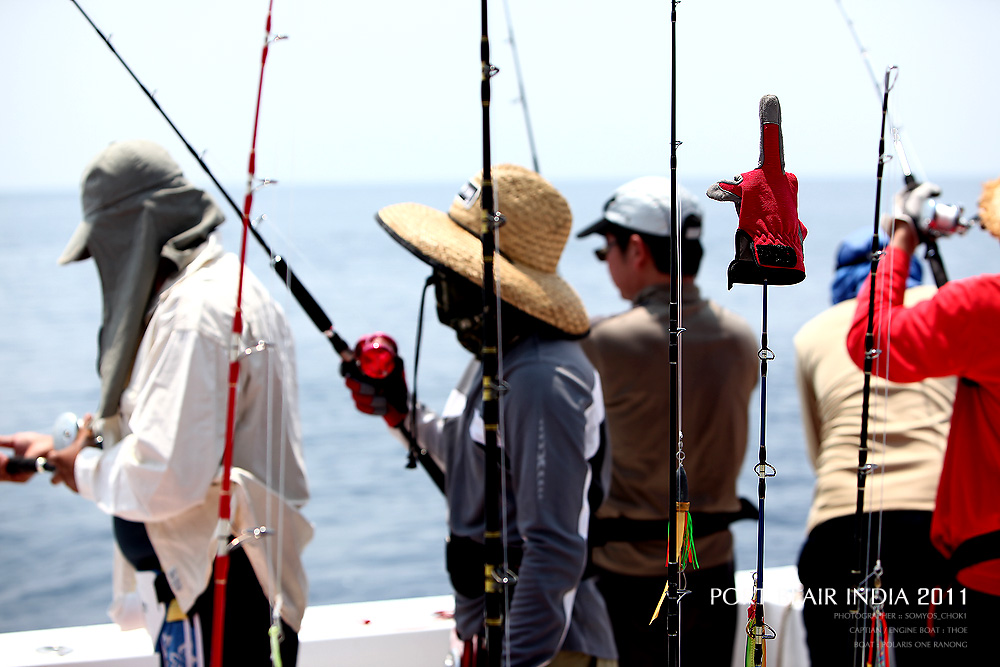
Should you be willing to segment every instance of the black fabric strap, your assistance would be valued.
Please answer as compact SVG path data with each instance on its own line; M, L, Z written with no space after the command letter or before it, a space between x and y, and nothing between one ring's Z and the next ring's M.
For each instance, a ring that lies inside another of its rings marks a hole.
M644 520L621 517L617 518L593 519L590 525L589 542L592 547L602 546L609 542L632 542L665 540L668 533L669 519L656 519ZM734 512L714 513L690 512L692 528L695 538L704 537L727 529L731 523L744 519L758 519L758 510L748 499L740 498L740 510Z
M968 539L959 545L947 561L953 573L956 574L963 569L989 560L1000 559L1000 529Z

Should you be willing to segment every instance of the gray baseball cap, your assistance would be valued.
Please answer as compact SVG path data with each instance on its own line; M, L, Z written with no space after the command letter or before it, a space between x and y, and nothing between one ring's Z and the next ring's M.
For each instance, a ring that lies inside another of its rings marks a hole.
M605 205L603 217L576 234L578 238L597 233L604 233L617 227L652 236L669 237L671 220L670 199L670 179L659 176L644 176L632 180L617 188ZM684 240L695 240L700 238L701 232L702 209L696 198L683 187L678 186L678 197L681 209L682 236Z

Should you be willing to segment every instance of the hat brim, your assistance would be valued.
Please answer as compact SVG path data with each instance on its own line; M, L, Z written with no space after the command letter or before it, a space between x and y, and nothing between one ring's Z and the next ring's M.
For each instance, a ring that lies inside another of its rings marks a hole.
M591 234L595 234L599 233L602 234L608 231L614 224L603 218L588 226L576 234L576 238L581 238Z
M92 224L85 220L80 222L57 261L61 265L83 260L91 257L87 245L92 229Z
M482 246L479 238L452 220L447 214L422 204L402 203L380 209L374 218L398 242L413 254L430 265L451 270L479 286L483 285L483 267ZM558 275L511 263L498 252L494 257L499 292L502 300L524 312L573 336L583 336L589 332L589 320L582 301L573 288Z
M1000 240L1000 178L984 183L981 195L979 199L979 214L981 226L996 238Z

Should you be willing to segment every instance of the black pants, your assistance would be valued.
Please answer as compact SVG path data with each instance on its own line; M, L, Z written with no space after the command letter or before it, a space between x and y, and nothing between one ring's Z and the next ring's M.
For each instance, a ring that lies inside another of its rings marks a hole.
M604 598L610 615L621 667L642 667L666 664L666 616L661 609L660 617L650 625L650 619L666 583L667 577L636 577L620 575L596 567L598 587ZM722 591L734 588L734 563L701 570L687 570L687 587L691 592L683 597L680 604L681 621L680 626L681 664L703 667L731 667L737 607L723 602L721 594L713 600L711 590Z
M270 605L242 548L231 551L226 597L223 655L223 665L235 667L271 667L268 630L270 626ZM212 629L214 598L214 585L210 584L196 601L187 616L198 615L204 644L205 664L211 664ZM283 638L280 651L283 665L287 667L295 667L298 649L298 635L281 620Z
M887 511L882 514L880 558L884 572L882 579L886 621L892 633L892 646L898 667L935 666L958 663L952 661L988 655L972 652L971 593L960 586L953 586L943 557L929 541L931 512L911 511ZM855 603L850 597L851 591L861 583L850 571L857 566L858 554L855 537L855 517L851 515L833 519L816 526L810 533L799 557L798 570L805 594L803 615L812 667L838 667L864 663L869 654L870 608L861 603L859 615L851 613ZM874 530L868 568L873 567L878 550Z

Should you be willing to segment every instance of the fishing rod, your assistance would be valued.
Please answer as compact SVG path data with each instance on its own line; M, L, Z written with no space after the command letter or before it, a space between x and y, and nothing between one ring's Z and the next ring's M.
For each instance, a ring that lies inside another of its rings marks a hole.
M528 141L532 159L533 168L536 173L540 173L539 165L529 113L515 38L507 0L503 0L503 4L508 32L508 38L511 48L517 83L519 94L519 101L522 107L525 123Z
M944 204L932 200L931 206L922 213L922 220L913 220L919 237L925 248L924 258L930 266L936 284L939 288L949 281L936 241L937 237L954 233L964 233L973 223L961 218L962 208ZM893 137L893 143L900 164L905 186L911 191L921 183L914 175L905 154L900 129L893 121L890 113L886 108L884 112ZM852 20L843 5L842 0L835 0L862 58L878 98L883 99L883 88L868 56L868 49L863 45Z
M745 662L747 666L762 667L765 663L765 640L774 638L774 634L764 621L764 606L762 602L764 550L766 479L775 475L774 467L767 462L766 445L767 381L767 362L774 359L774 353L768 348L767 317L767 279L762 283L762 317L761 346L758 356L760 360L760 425L758 453L758 462L753 469L758 478L758 526L756 563L753 594L747 626L748 641Z
M391 347L374 345L370 336L360 340L353 348L337 333L330 318L303 284L282 256L274 252L256 228L256 223L251 223L247 229L269 257L271 266L321 334L328 339L342 360L347 363L356 363L362 374L375 380L383 378L391 371L392 366L386 362L384 352ZM111 42L109 37L99 28L76 0L71 1L143 92L214 185L225 200L242 220L243 212L199 154L183 134ZM443 473L426 450L411 447L411 461L416 460L423 466L439 489L443 489ZM395 345L393 341L391 348L395 362ZM275 40L285 38L276 35Z
M243 332L242 307L243 285L245 270L247 241L256 175L256 147L265 67L271 41L271 21L273 0L269 0L254 116L250 154L248 160L246 192L241 217L242 225L239 260L239 268L236 301L231 332L232 346L230 352L225 439L225 445L223 454L216 539L217 545L213 571L214 587L213 617L211 643L211 667L221 667L223 663L226 605L226 594L230 561L231 507L231 478L234 444L236 399L240 375L241 340ZM277 633L269 632L271 639L271 657L275 667L281 667L280 651L277 645ZM280 620L275 623L280 631Z
M736 234L736 256L727 269L730 287L735 283L758 284L762 286L762 314L760 359L760 433L757 464L753 467L758 479L757 565L753 581L753 594L747 626L746 666L759 667L765 663L765 640L775 639L775 633L764 621L764 607L761 596L764 585L764 543L766 479L776 475L776 469L767 461L766 438L767 395L767 363L776 357L768 344L768 286L797 284L806 278L802 246L807 230L798 218L797 203L798 181L794 174L785 170L780 103L775 95L766 95L761 98L759 108L760 136L760 156L757 168L711 186L707 193L711 199L734 202L740 219Z
M886 161L885 148L885 133L888 115L888 105L889 93L892 88L891 74L897 68L893 66L886 69L882 108L882 121L880 134L876 178L875 206L871 255L869 303L865 341L865 349L864 376L857 484L857 493L855 523L855 543L857 554L856 564L851 574L859 578L867 569L867 550L865 542L865 533L864 502L867 476L873 472L876 467L867 463L869 451L868 436L872 368L875 357L881 353L874 348L874 316L875 294L878 264L881 256L880 227L880 205L884 165Z
M876 180L876 187L869 286L869 299L865 340L865 352L860 441L857 474L857 496L855 518L855 543L857 558L852 574L858 582L856 590L868 590L872 585L872 594L861 596L872 606L868 665L872 663L872 655L877 649L881 657L887 649L884 645L886 638L882 631L886 627L883 596L877 596L874 591L881 589L882 569L880 557L876 553L876 562L870 574L868 553L871 536L871 523L866 531L865 504L866 478L877 469L877 465L868 463L869 447L869 419L872 369L875 358L882 353L874 347L874 317L877 270L881 254L880 227L880 206L884 165L888 158L885 153L885 137L888 114L889 95L894 83L892 76L897 67L890 66L885 73L882 101L882 112ZM852 600L852 612L859 613L861 601L856 592ZM878 512L877 529L881 534L881 512ZM907 166L904 166L907 176L912 179ZM866 624L861 623L862 633Z
M680 225L677 198L676 83L676 46L677 0L671 0L671 66L670 151L671 245L669 315L669 343L668 352L671 399L669 409L669 443L672 466L671 476L667 480L670 491L670 507L674 507L676 519L672 528L668 530L666 610L666 636L667 664L671 667L680 666L680 548L683 537L679 504L684 501L688 510L690 506L686 497L681 500L679 486L683 475L680 421L680 395L679 340L681 330L679 325L680 277ZM686 491L686 475L683 483Z
M268 255L272 267L299 303L309 318L325 337L329 339L335 350L346 362L354 360L351 347L335 330L332 322L313 297L301 282L283 257L275 253L257 230L255 224L248 224L248 230ZM77 0L70 0L103 41L150 101L236 214L242 218L244 212L228 193L200 155L189 142L111 42L109 37L96 25ZM278 35L275 40L285 38Z
M504 564L504 536L502 530L501 503L503 460L498 441L500 404L499 351L499 329L494 270L494 257L496 250L496 236L501 220L495 209L491 164L490 125L490 80L496 71L491 65L488 26L488 0L481 0L481 87L483 150L483 168L481 198L481 235L483 266L483 298L484 332L482 352L483 368L483 408L485 463L484 496L485 524L484 538L485 646L489 667L500 667L504 635L506 584L508 579Z

